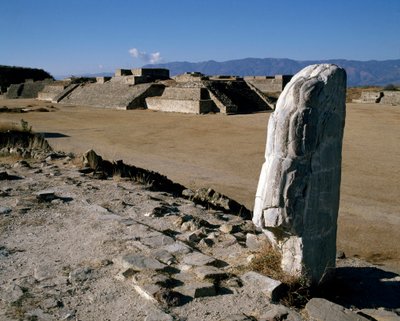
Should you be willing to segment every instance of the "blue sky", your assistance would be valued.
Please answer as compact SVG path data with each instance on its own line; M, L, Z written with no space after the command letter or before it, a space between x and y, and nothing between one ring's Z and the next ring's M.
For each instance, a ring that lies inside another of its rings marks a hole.
M113 71L117 68L133 68L151 62L189 61L194 62L210 60L222 61L249 57L264 58L287 58L299 60L324 59L383 60L400 58L400 0L274 0L129 0L0 0L0 64L42 68L54 75L67 75Z

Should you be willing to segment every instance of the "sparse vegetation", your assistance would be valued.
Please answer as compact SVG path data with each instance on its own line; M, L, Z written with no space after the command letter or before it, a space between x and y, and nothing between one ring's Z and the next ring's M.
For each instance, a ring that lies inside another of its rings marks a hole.
M383 87L375 86L363 86L361 87L353 87L347 88L346 98L346 102L352 102L354 98L355 99L360 99L362 91L382 91L383 89Z
M249 265L249 269L272 278L280 281L286 285L288 290L285 296L281 299L281 303L287 306L301 308L305 306L305 305L311 297L311 292L310 285L306 276L302 276L298 277L290 275L282 270L281 265L281 254L270 245L266 245L257 253Z
M22 131L25 132L31 133L32 131L32 126L29 126L29 123L23 119L21 119L20 122Z
M390 84L386 85L383 89L383 90L388 91L398 91L400 90L399 87L393 84Z

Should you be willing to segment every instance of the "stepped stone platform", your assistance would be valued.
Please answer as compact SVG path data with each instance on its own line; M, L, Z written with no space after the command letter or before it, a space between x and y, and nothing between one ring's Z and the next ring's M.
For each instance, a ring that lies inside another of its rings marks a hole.
M265 94L278 92L278 93L282 92L287 83L291 80L292 76L293 75L277 75L275 76L250 76L244 77L244 80L248 83L255 87L263 93Z
M400 91L365 91L361 93L361 95L360 99L353 99L353 102L358 103L379 103L393 105L400 105Z
M148 109L161 111L176 112L200 114L215 111L215 105L206 88L196 87L191 88L179 87L167 87L161 97L150 97L146 99L146 102Z
M9 86L6 93L5 94L5 98L8 99L14 99L23 98L21 99L30 98L37 98L39 93L40 92L44 89L46 85L52 82L51 78L46 80L38 81L26 81L25 83L17 84L13 84Z
M50 83L43 88L43 90L38 93L37 99L47 101L54 101L54 99L66 89L70 83L70 81L55 81L51 83Z
M202 113L217 112L225 114L248 113L267 110L273 108L262 98L257 91L253 90L242 78L229 76L219 76L207 77L200 73L196 72L175 76L176 85L166 89L161 97L146 98L146 102L149 109L161 111L202 114Z
M73 104L107 108L125 109L146 108L145 98L148 97L161 95L164 90L165 86L161 84L152 83L140 84L134 86L119 82L108 81L104 83L88 83L79 85L60 99L60 103L67 104Z

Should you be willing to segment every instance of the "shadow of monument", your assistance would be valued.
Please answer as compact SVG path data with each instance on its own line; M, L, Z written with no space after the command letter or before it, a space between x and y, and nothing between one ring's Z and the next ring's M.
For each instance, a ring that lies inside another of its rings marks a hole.
M52 132L42 132L44 133L39 133L45 138L59 138L70 137L70 136L60 133Z
M348 308L355 307L359 309L370 308L376 308L380 307L390 309L400 308L400 275L395 273L382 270L375 267L341 267L336 269L333 279L320 290L317 296L325 298L331 301Z

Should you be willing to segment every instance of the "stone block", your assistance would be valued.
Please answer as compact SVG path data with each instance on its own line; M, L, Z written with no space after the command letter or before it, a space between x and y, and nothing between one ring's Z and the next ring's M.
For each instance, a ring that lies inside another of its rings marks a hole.
M172 99L164 99L160 97L150 97L146 99L146 104L148 109L157 111L186 113L199 114L207 113L213 111L214 107L214 104L212 100L194 100Z
M194 298L213 296L217 294L215 287L213 283L205 282L192 282L188 283L185 283L184 285L174 288L175 291L189 297Z
M273 279L253 271L250 271L241 276L241 281L242 279L244 285L255 291L260 291L266 295L267 297L273 301L276 301L280 299L286 290L286 286L279 281Z
M160 271L164 269L164 268L168 266L164 264L153 258L147 256L136 254L132 254L130 255L126 255L119 259L119 262L122 267L126 269L131 269L135 271L151 270Z
M115 74L116 77L125 76L132 75L132 71L128 69L116 69Z
M214 262L215 264L216 259L207 255L203 254L199 252L194 252L185 256L182 261L185 264L193 266L197 266L212 265Z
M268 240L265 234L260 234L258 235L250 233L247 233L246 236L246 247L253 251L256 251L261 249L267 245L269 244Z
M202 266L194 269L193 272L200 280L204 280L208 279L209 280L218 281L224 279L228 277L228 274L220 269L212 266Z
M305 310L312 321L348 321L368 321L369 319L341 306L331 302L325 299L319 298L313 298L305 305Z

